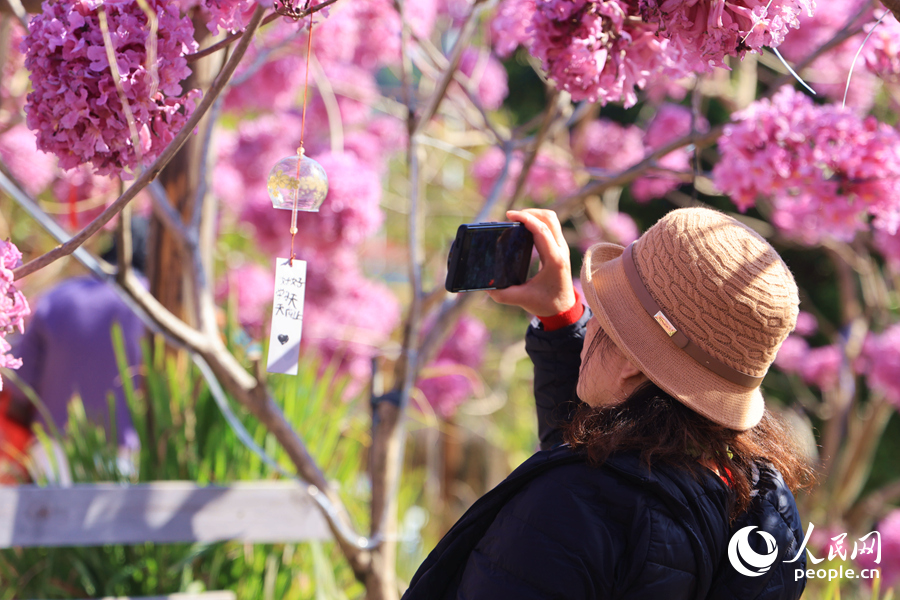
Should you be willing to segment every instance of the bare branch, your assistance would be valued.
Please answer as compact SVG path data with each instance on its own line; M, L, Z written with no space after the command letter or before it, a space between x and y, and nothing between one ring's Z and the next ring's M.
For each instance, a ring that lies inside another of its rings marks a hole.
M0 12L7 12L11 13L15 16L26 31L28 31L28 19L27 14L28 12L37 13L41 11L39 2L35 7L33 2L29 2L29 6L27 9L21 0L0 0Z
M514 191L507 205L507 210L512 209L521 197L524 191L525 184L530 171L536 160L540 147L545 139L555 119L558 112L558 105L561 99L559 92L554 89L551 93L540 128L534 139L533 144L526 158L523 162L522 168L519 174Z
M142 190L153 180L172 159L188 138L224 88L247 49L252 38L261 21L264 8L258 6L233 54L197 108L173 140L151 166L140 175L124 194L115 201L86 227L64 244L14 270L14 276L16 280L28 275L71 253L83 244L117 214Z
M426 107L417 118L415 127L412 132L413 136L421 132L436 113L447 92L448 87L453 80L463 52L467 48L478 21L477 17L481 11L481 4L476 4L469 13L454 46L448 65L444 70L436 88L429 99Z

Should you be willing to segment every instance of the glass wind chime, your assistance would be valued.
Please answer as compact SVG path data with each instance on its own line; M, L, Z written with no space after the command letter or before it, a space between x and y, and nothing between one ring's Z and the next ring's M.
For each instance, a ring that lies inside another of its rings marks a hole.
M327 174L321 164L305 155L303 144L306 116L309 67L313 22L310 14L307 54L307 70L304 86L300 141L296 155L283 158L276 163L270 172L267 183L268 192L274 208L292 211L290 231L291 238L290 257L276 259L275 288L267 364L267 372L297 375L298 368L306 279L306 262L296 258L294 251L294 242L297 232L297 215L298 211L317 212L327 196L328 188ZM308 3L301 11L280 0L279 13L298 20L307 15Z

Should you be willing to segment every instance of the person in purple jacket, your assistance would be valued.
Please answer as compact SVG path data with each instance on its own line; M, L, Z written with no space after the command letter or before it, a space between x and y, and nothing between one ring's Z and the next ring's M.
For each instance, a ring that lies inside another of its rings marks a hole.
M110 284L91 276L79 276L62 281L39 297L23 335L13 343L12 354L22 359L22 365L15 375L31 387L47 408L55 426L62 431L68 421L69 403L75 395L81 399L88 419L105 426L110 426L108 395L112 394L115 400L115 432L120 449L135 450L139 445L126 402L111 335L112 327L117 323L122 331L126 364L133 384L137 387L142 363L141 341L145 329L139 318L129 309ZM24 393L10 382L11 399L8 416L24 424L43 419ZM143 272L146 260L146 221L136 219L132 227L133 265L138 272ZM114 263L115 251L113 247L103 257Z
M523 285L487 292L497 302L519 306L536 316L526 333L526 350L534 364L534 388L541 449L471 507L431 552L413 578L403 600L589 599L668 600L796 600L804 591L806 558L803 527L792 492L812 480L811 472L778 417L767 411L759 386L782 342L794 327L799 305L795 281L783 260L763 238L731 217L706 208L673 210L627 248L602 242L586 251L581 276L587 308L573 287L568 247L555 213L544 210L511 211L506 217L523 223L533 234L542 266L537 275Z

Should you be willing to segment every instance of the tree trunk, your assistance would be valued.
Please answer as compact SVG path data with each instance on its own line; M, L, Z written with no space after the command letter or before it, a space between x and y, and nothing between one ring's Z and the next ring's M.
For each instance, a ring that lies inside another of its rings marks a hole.
M196 327L198 323L197 314L198 307L192 305L193 292L190 270L184 267L191 264L191 259L181 246L174 232L168 231L163 221L154 215L151 219L148 254L148 276L151 293L169 310L190 325ZM201 174L204 168L203 143L206 129L212 125L208 114L200 123L197 134L188 139L180 151L159 176L159 180L165 189L169 202L181 216L184 223L190 225L199 200L197 196ZM182 82L183 89L208 89L214 76L213 65L220 58L209 56L192 63L192 75ZM204 22L194 19L195 35L200 46L210 37Z

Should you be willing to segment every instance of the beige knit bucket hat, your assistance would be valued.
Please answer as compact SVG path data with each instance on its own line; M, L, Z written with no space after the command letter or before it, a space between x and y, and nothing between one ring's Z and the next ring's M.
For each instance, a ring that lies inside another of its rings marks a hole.
M759 387L782 342L795 326L799 303L796 284L784 261L761 236L731 217L709 209L690 208L671 211L627 248L605 243L594 245L586 253L581 273L584 295L600 325L620 349L655 384L692 409L715 422L734 430L746 430L760 422L765 406Z

